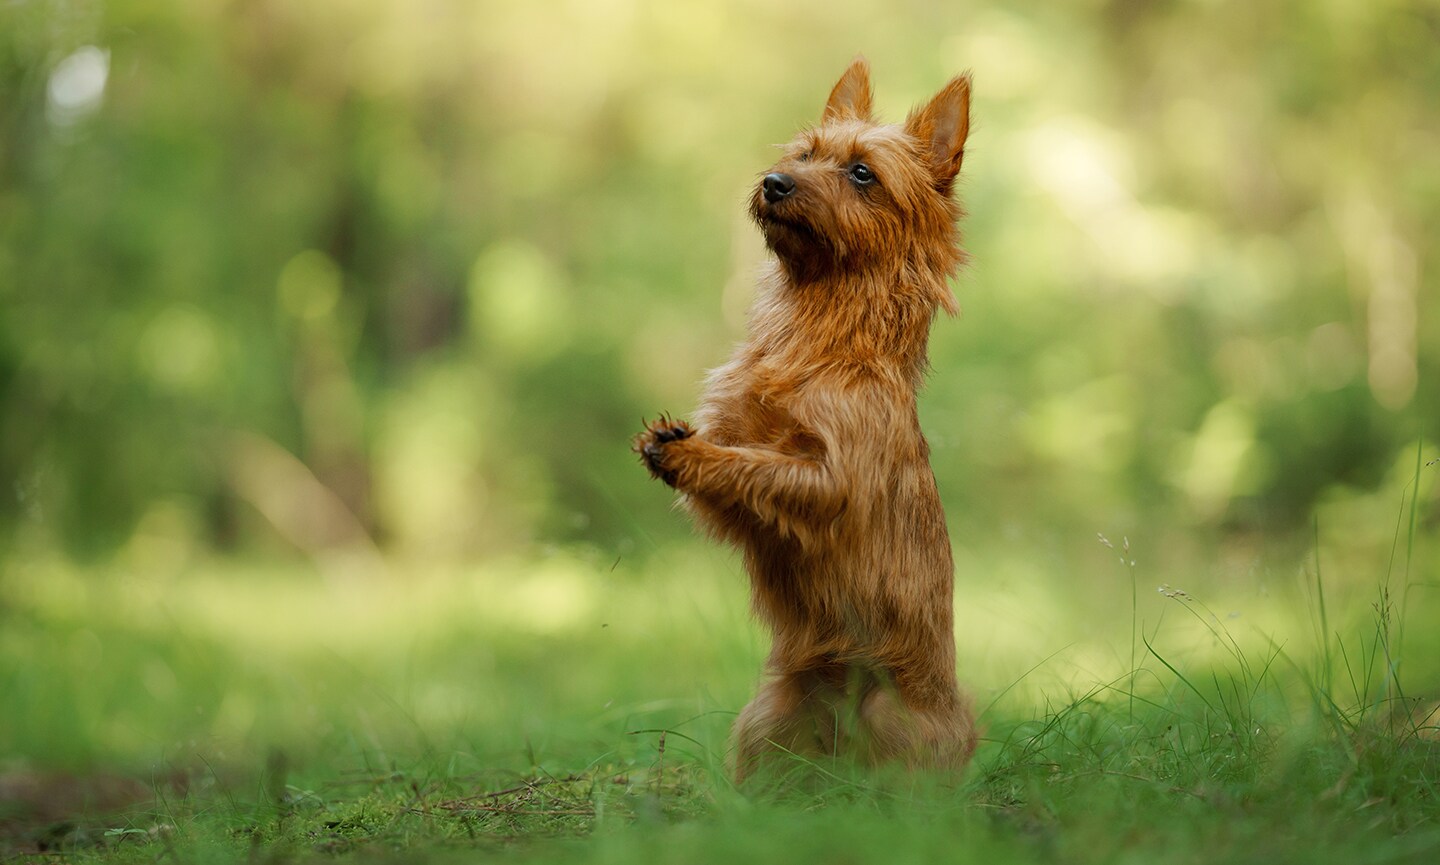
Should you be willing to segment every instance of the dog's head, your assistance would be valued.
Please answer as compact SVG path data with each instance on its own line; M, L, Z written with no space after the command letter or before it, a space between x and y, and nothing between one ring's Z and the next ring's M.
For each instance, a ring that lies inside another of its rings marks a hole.
M750 212L765 236L766 242L796 279L808 279L840 271L857 272L880 266L905 265L951 272L960 259L955 226L958 210L951 195L963 158L968 131L971 84L969 75L954 78L925 105L912 111L903 125L884 125L874 122L868 63L858 58L835 85L825 106L820 124L802 131L785 149L781 159L760 179L751 198ZM954 300L947 291L936 303L953 312Z

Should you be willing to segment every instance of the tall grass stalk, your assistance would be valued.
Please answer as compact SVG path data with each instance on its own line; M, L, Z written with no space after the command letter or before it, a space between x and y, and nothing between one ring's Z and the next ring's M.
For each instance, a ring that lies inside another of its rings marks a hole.
M1398 678L1398 665L1403 662L1404 628L1408 606L1409 593L1412 586L1411 573L1418 516L1418 506L1422 465L1423 435L1417 438L1415 461L1410 484L1410 499L1406 540L1406 555L1403 576L1403 586L1401 594L1399 621L1396 628L1395 654L1398 659L1390 668L1391 678Z
M1130 649L1128 685L1128 722L1133 725L1134 721L1134 694L1136 677L1140 671L1141 664L1137 662L1138 649L1137 640L1139 635L1138 618L1138 582L1135 561L1130 558L1130 543L1127 536L1122 536L1122 545L1119 555L1121 565L1127 569L1130 580L1131 596L1131 612ZM1096 533L1100 543L1114 552L1115 547L1103 533Z
M1333 662L1331 650L1330 631L1322 572L1319 527L1319 519L1317 514L1313 520L1313 539L1316 593L1320 623L1322 675L1321 690L1328 695L1333 691Z

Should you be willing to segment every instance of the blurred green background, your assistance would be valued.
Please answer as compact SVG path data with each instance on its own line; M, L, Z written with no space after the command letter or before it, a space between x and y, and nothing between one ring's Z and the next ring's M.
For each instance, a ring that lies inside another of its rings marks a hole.
M1434 471L1428 438L1440 428L1436 250L1440 211L1440 4L1367 0L1003 3L762 2L277 0L10 0L0 6L0 686L47 712L0 722L19 755L169 747L159 729L256 738L274 694L300 697L329 673L278 672L244 696L247 665L299 643L431 688L401 700L412 719L507 718L605 702L603 679L543 670L620 650L594 636L612 624L637 658L633 696L684 693L715 679L714 705L739 708L765 645L745 619L743 578L733 558L701 542L627 450L643 416L691 409L703 374L742 336L752 274L765 253L742 202L777 144L817 117L829 88L857 51L871 59L880 112L893 120L966 68L975 71L974 125L961 188L971 266L955 283L964 315L936 323L922 414L956 544L965 678L993 691L1057 649L1127 629L1132 576L1094 536L1131 539L1147 605L1161 582L1307 618L1316 519L1328 577L1369 607L1411 492L1419 492L1414 603L1434 595ZM1096 676L1127 659L1102 640L1074 665ZM146 705L108 726L86 726L138 692ZM1418 640L1438 621L1435 604L1409 611ZM125 623L117 644L95 619Z

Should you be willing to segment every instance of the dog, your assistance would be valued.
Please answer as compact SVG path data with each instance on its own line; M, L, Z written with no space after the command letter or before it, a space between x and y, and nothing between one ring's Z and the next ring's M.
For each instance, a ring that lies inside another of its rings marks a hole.
M960 771L973 755L977 737L973 710L957 682L953 622L953 564L945 518L917 414L916 395L928 370L928 338L936 311L959 312L948 282L965 260L956 223L962 213L953 195L970 125L971 77L957 76L897 126L874 121L868 63L858 57L830 92L819 125L801 131L752 191L749 210L773 256L761 273L746 338L726 364L711 372L693 425L664 416L647 424L632 445L651 474L679 492L684 506L710 535L739 548L751 580L753 609L774 636L762 686L733 724L736 782L789 758L847 757L864 765L899 764L914 770Z

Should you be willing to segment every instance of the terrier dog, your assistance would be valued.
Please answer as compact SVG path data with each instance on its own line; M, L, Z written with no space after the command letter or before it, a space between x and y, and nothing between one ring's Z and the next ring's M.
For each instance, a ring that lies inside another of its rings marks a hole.
M898 762L915 769L959 770L968 762L977 741L973 712L957 684L953 623L953 565L945 519L917 414L916 393L928 368L927 341L936 310L959 311L947 282L964 260L956 225L960 210L952 195L969 128L970 76L957 76L899 126L874 122L868 64L861 58L850 66L830 93L819 125L800 132L754 190L749 209L774 257L762 271L745 341L726 364L712 372L693 425L663 417L648 424L633 445L652 474L681 493L684 505L710 534L741 549L752 582L753 608L774 635L764 683L733 726L738 781L779 757L847 756L869 765Z

